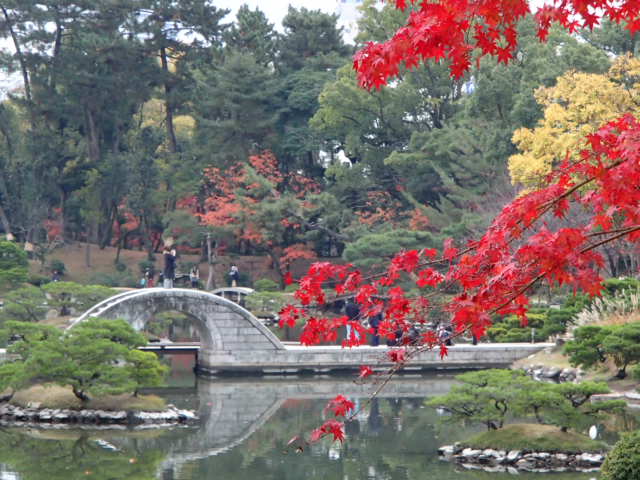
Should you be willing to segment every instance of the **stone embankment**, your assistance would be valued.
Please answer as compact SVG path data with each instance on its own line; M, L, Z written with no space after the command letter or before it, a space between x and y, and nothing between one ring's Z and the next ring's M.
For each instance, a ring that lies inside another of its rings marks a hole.
M542 473L575 471L584 472L594 472L599 470L606 456L599 453L584 453L578 454L572 453L534 452L523 450L513 450L509 451L503 450L465 448L458 444L443 447L438 450L439 457L443 460L455 462L468 469L480 469L490 472L507 472L516 474L521 471Z
M171 404L166 411L156 412L133 412L123 411L85 410L38 408L24 408L8 404L0 405L0 425L17 426L27 426L36 425L40 426L66 424L64 425L97 426L122 425L131 426L162 427L180 424L188 424L199 420L193 411L178 409Z

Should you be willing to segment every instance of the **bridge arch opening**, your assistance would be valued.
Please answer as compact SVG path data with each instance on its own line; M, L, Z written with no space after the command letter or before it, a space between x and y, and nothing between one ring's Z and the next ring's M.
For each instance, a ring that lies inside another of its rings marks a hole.
M154 313L145 324L142 331L151 342L161 342L166 340L176 343L199 343L201 339L200 331L203 327L202 323L197 318L190 314L174 310L168 310Z

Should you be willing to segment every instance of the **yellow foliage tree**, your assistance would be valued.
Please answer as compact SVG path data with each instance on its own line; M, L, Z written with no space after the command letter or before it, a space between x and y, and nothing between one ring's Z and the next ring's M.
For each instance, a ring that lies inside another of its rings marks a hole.
M626 113L637 115L640 109L640 60L628 55L617 58L608 73L603 75L571 71L559 77L555 86L536 90L536 101L544 107L544 117L534 129L522 128L515 131L513 141L521 153L513 155L509 158L509 170L513 184L520 184L528 189L538 187L553 167L566 158L569 151L573 155L585 146L585 136L596 131L601 125Z

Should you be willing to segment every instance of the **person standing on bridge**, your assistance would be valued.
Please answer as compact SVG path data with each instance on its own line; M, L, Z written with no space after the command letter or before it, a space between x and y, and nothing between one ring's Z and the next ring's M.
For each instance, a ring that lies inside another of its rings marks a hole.
M229 276L231 280L231 287L236 287L238 286L239 278L239 271L237 266L236 265L232 265L229 274Z
M147 268L145 271L146 287L149 288L153 288L154 286L154 277L153 273L151 269Z
M198 266L196 263L191 269L189 275L191 286L193 288L197 289L199 285L199 275L200 275Z
M170 246L166 246L163 251L164 266L163 273L163 288L173 288L173 283L175 278L176 250Z

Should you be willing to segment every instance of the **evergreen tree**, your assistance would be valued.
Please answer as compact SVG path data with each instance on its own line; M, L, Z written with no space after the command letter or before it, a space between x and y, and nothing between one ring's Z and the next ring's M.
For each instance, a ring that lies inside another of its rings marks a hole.
M265 14L257 8L252 11L246 3L238 9L236 16L236 22L231 25L224 35L224 40L226 47L232 50L253 55L257 63L264 66L273 65L275 61L277 53L277 47L278 36L273 24L269 22Z
M274 106L274 85L272 71L266 66L260 65L252 54L239 52L228 52L222 65L204 68L199 79L196 97L198 101L195 107L197 121L196 142L199 156L216 165L229 165L237 161L246 159L250 154L259 152L270 147L275 139L275 125L278 119Z

